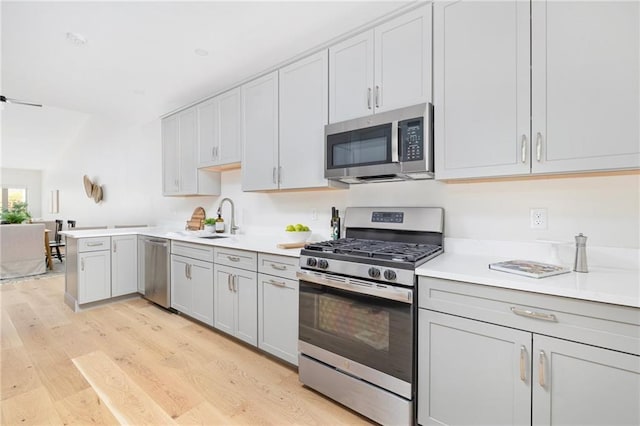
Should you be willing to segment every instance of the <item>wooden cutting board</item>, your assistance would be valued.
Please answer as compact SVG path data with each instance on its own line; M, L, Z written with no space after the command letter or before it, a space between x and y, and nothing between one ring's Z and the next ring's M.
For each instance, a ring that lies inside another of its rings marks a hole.
M199 230L204 229L204 222L206 215L204 208L198 206L194 211L190 220L187 221L187 230Z
M277 246L279 248L285 249L302 248L305 246L306 242L298 242L294 243L278 243Z

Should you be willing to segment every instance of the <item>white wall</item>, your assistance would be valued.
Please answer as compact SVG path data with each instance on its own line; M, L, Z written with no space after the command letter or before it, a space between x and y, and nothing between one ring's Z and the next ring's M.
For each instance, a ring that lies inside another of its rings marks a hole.
M196 206L203 206L209 215L213 217L221 197L229 197L235 201L237 220L245 232L260 232L283 229L286 224L299 222L309 225L319 237L328 237L330 209L334 205L343 212L346 206L372 205L389 206L440 206L445 208L446 235L450 237L521 241L541 239L572 241L574 235L581 232L588 236L590 245L632 248L640 248L640 175L597 176L466 183L445 183L437 181L386 183L353 186L348 190L265 193L245 193L241 191L240 170L222 172L222 195L218 197L162 197L160 124L158 120L139 127L124 128L104 120L90 119L76 141L58 163L43 173L43 194L48 194L50 189L60 189L60 214L54 217L78 220L78 226L132 224L169 225L182 228ZM84 194L82 179L84 173L105 187L104 201L97 205ZM529 208L548 208L548 230L530 230L529 225ZM223 216L229 221L229 208L225 206ZM317 210L318 221L312 221L312 210Z
M1 174L0 185L4 188L27 188L26 194L27 198L28 210L33 218L37 218L42 216L44 210L48 210L48 198L43 197L42 184L42 170L34 170L10 168L1 168ZM46 200L43 204L43 198Z

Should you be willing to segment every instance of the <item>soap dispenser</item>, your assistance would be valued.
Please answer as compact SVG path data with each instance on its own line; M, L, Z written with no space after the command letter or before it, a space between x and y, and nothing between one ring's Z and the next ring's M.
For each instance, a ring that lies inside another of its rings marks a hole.
M581 233L575 237L576 247L574 266L573 270L576 272L586 273L588 272L586 250L586 245L587 237Z

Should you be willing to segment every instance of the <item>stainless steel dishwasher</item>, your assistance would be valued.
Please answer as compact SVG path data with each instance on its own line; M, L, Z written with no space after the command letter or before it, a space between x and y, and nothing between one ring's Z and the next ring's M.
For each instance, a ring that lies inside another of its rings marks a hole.
M170 308L171 304L170 285L170 257L169 240L155 237L141 236L142 248L141 259L143 270L142 276L144 291L143 297L165 308Z

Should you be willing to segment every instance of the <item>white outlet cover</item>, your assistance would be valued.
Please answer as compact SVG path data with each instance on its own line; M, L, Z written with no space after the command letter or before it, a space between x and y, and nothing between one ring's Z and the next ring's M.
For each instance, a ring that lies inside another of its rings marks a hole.
M542 230L547 229L548 218L547 213L547 208L531 208L530 211L530 229L537 229Z

